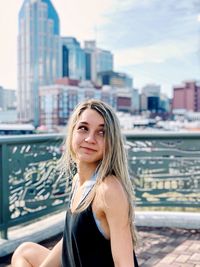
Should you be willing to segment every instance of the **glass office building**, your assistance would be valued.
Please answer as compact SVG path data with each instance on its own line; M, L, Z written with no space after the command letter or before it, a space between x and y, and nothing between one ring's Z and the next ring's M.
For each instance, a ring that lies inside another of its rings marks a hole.
M55 9L50 0L25 0L20 10L19 15L18 46L18 114L20 122L32 122L35 126L39 126L39 94L38 92L39 86L44 85L52 84L55 79L62 76L60 42L59 31L59 18Z
M79 42L78 42L76 38L72 37L62 37L62 76L64 77L68 77L71 79L81 80L85 80L85 55L84 51L81 47Z
M109 51L101 49L96 47L96 41L92 40L90 41L85 41L84 46L85 53L86 57L86 80L90 80L94 82L95 83L97 83L98 73L106 71L112 71L113 69L113 54Z
M60 84L54 84L46 86L41 86L39 91L40 97L40 124L46 126L47 129L53 132L58 130L58 126L66 126L68 120L76 105L81 102L87 99L93 98L102 100L106 102L116 108L116 105L113 104L116 103L116 93L113 91L105 91L99 90L93 87L84 87Z

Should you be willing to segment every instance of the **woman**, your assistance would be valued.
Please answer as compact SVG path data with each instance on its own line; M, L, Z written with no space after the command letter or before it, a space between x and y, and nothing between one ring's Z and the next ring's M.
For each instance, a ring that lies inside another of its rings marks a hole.
M98 100L88 100L78 105L71 117L68 126L68 132L65 147L65 151L62 158L63 165L70 178L76 169L76 173L73 177L72 190L70 205L67 211L63 238L51 251L37 244L31 243L22 244L15 252L12 258L12 267L38 266L43 267L54 267L58 266L67 267L129 267L138 266L134 251L135 241L135 232L133 224L133 208L132 187L128 172L128 165L122 136L118 120L115 113L110 106L103 102Z

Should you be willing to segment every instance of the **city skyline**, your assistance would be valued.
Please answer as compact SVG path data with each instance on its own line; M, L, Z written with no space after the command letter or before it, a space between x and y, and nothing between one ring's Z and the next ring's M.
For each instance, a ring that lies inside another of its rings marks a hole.
M170 0L159 3L161 1L155 0L143 0L142 3L138 0L125 0L121 2L118 0L88 0L84 1L79 0L75 1L51 0L51 1L58 13L60 20L60 24L61 36L72 36L76 38L80 41L82 46L84 41L93 39L97 41L97 46L103 49L110 50L114 56L114 70L124 72L133 77L134 87L139 89L149 83L155 83L161 85L161 91L172 97L172 86L181 84L184 80L199 80L200 68L200 21L198 20L200 11L196 0L182 0L180 4ZM6 88L17 89L17 54L18 14L24 0L8 0L2 4L0 12L0 33L2 37L0 53L0 85Z

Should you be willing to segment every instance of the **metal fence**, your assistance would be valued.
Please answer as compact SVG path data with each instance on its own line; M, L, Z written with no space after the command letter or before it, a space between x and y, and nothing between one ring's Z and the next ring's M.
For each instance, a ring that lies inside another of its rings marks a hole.
M1 237L7 238L7 228L32 220L60 209L64 209L68 198L68 190L66 190L66 180L57 167L57 163L62 153L62 136L54 135L45 136L41 135L35 135L27 136L25 135L6 138L0 138L0 220Z
M66 185L66 177L57 169L58 159L61 157L63 137L62 135L35 135L25 136L1 137L0 140L0 233L2 238L7 238L7 232L8 228L40 217L55 211L65 209L69 194L69 189ZM128 153L131 178L135 187L136 203L137 206L192 207L200 208L200 134L179 134L167 133L159 134L155 133L147 134L137 134L125 134Z
M153 133L149 134L141 134L127 135L126 138L127 142L126 142L129 153L130 172L135 184L136 200L137 206L189 207L198 208L200 209L200 134L180 133L168 133L158 134Z

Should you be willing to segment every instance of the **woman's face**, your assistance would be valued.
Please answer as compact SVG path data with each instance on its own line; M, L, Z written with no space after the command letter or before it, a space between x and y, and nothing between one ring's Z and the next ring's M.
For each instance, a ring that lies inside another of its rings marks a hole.
M103 117L96 111L92 109L87 109L82 112L77 122L73 132L72 143L72 148L76 158L77 163L79 162L90 164L97 165L100 160L102 160L105 148L104 121Z

